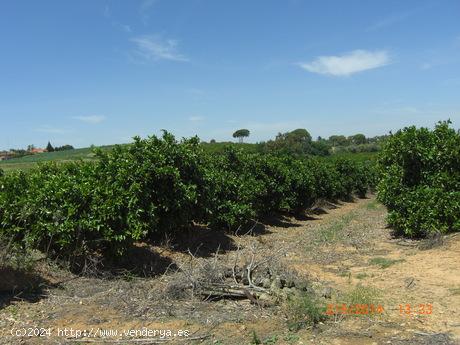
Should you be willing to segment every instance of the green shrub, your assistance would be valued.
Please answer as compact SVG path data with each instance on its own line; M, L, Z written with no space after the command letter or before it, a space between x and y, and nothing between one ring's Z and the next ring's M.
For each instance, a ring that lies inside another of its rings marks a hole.
M0 216L2 232L10 236L15 236L16 240L47 252L53 250L60 255L66 257L82 255L92 252L103 252L120 255L133 241L168 233L173 233L188 225L196 218L195 207L198 201L197 184L200 177L199 168L198 139L192 139L178 143L170 133L164 133L163 138L151 137L145 140L135 139L134 145L126 146L116 146L111 152L98 152L99 161L92 163L79 162L57 165L53 163L43 164L27 173L18 172L2 176L0 200Z
M388 223L400 233L413 237L423 237L436 232L446 233L460 230L460 135L453 129L449 127L450 122L439 122L433 131L426 128L407 127L391 136L385 144L379 159L379 167L381 179L378 185L378 198L389 209Z
M61 257L84 257L90 254L111 255L122 255L133 242L147 238L155 240L165 235L175 235L195 222L233 230L240 226L269 213L282 211L300 212L313 205L318 198L333 199L350 198L353 193L364 194L372 183L369 177L369 169L365 164L344 159L333 162L316 159L280 155L251 153L230 146L219 153L204 153L198 138L184 139L178 142L171 133L164 132L161 138L154 136L145 139L135 138L131 145L115 146L110 150L96 152L97 160L89 162L58 163L44 163L26 172L0 173L0 234L13 239L15 243Z
M325 308L317 299L316 297L308 293L301 293L303 294L293 296L288 299L285 306L288 326L290 330L296 331L307 326L312 326L326 319Z

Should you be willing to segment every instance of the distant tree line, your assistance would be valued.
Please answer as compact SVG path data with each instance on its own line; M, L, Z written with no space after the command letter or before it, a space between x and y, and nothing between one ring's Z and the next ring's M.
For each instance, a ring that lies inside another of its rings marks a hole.
M33 151L36 147L32 144L29 144L26 149L10 149L8 153L9 153L10 157L18 158L29 155L33 154L32 150ZM59 151L71 150L75 148L73 146L68 144L60 146L53 147L51 143L49 141L46 148L46 151L50 152Z
M49 141L46 148L47 152L62 151L75 149L74 148L72 145L65 144L67 145L53 147L51 143Z
M285 154L303 155L307 154L311 155L324 156L336 153L347 152L353 153L362 152L374 152L379 151L382 143L387 139L388 135L377 136L368 138L364 134L358 133L350 136L338 135L332 135L327 139L319 136L315 141L306 129L300 128L289 132L280 133L272 140L255 144L257 147L257 151L268 153L273 152ZM248 129L239 129L233 133L232 137L238 138L239 144L243 143L243 139L251 134ZM216 142L213 138L210 143L215 144Z
M262 144L262 150L265 152L274 152L284 154L289 154L300 155L307 154L324 156L329 154L329 146L323 141L313 141L309 132L305 129L300 128L289 132L283 133L279 133L274 140L270 140Z
M388 137L385 135L368 138L363 134L357 134L347 137L343 135L333 135L326 139L319 136L316 140L313 140L309 132L305 129L297 129L293 131L284 133L279 133L274 140L270 140L262 144L262 150L266 152L276 152L294 154L307 154L321 156L325 156L332 153L349 152L355 153L358 152L374 152L379 151L382 143Z
M333 135L328 138L327 141L330 146L333 153L348 152L354 153L359 152L376 152L380 150L382 144L388 137L388 135L384 135L371 137L367 138L364 134L357 134L350 136L346 137L343 135Z

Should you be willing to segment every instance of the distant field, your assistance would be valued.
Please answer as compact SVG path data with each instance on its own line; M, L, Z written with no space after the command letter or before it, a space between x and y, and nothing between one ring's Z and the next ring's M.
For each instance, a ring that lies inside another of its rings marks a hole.
M0 169L6 171L18 169L23 170L27 170L31 168L40 162L53 161L58 162L73 161L81 159L84 160L90 160L94 159L94 154L91 147L86 148L76 149L71 150L52 152L47 152L38 154L30 155L22 157L0 162ZM108 146L103 146L99 148L106 150L110 149L114 146L112 145Z
M48 152L32 155L22 157L0 162L0 170L9 171L18 169L21 170L27 170L35 166L37 163L50 161L61 162L80 160L89 160L96 159L91 147L84 148L62 151L52 152ZM258 144L250 144L248 143L238 144L230 142L221 142L219 143L202 143L204 150L208 152L222 152L226 146L235 146L242 148L248 152L257 152ZM104 150L109 150L116 145L109 145L98 147Z
M91 147L87 148L83 148L56 152L48 152L22 157L0 162L0 169L5 171L18 170L27 170L35 166L37 163L49 161L62 162L80 160L89 160L96 159ZM249 153L255 153L259 152L259 145L250 143L239 143L227 142L209 143L203 142L201 145L206 152L218 153L223 151L225 147L238 147ZM341 157L360 161L375 160L377 156L377 152L362 152L358 153L340 153L325 157L325 159L333 159ZM115 146L113 145L98 147L104 150L109 150Z

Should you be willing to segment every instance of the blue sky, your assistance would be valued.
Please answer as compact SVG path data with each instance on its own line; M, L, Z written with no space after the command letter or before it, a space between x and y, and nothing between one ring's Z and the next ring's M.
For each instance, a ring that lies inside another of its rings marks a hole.
M44 146L49 139L54 145L71 144L77 147L128 142L133 135L146 136L167 129L179 137L197 135L204 140L232 140L233 130L248 127L253 142L273 138L277 132L306 127L314 137L361 132L369 136L383 134L410 124L431 126L439 120L451 118L457 128L460 122L460 0L377 1L224 0L120 0L38 1L8 0L0 3L0 150L29 145Z

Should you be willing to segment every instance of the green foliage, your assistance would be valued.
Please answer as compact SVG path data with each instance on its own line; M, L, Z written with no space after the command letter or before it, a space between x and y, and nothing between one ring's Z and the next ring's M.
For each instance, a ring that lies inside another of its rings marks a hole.
M347 138L345 136L341 135L331 135L328 140L331 144L333 146L345 146L349 144L349 142Z
M74 147L72 145L66 144L67 145L59 146L54 147L54 151L59 151L74 150Z
M203 171L203 184L200 186L201 190L202 199L198 206L202 209L199 213L203 218L204 222L208 223L214 227L223 227L232 229L247 222L251 219L255 217L256 213L253 206L253 193L258 187L252 177L244 167L244 154L230 147L227 151L220 155L214 155L207 157L207 162L204 166Z
M274 335L270 336L264 339L263 344L266 345L273 345L277 343L278 341L278 337L277 335Z
M271 140L266 143L264 150L271 153L304 155L312 152L312 138L309 132L305 129L297 129L290 132L280 133L276 136L275 140Z
M296 331L307 326L311 326L326 319L325 308L315 297L308 293L303 293L299 295L294 295L287 300L286 305L286 313L288 326L290 330Z
M195 217L194 210L198 201L197 188L199 173L198 139L195 138L178 143L171 134L165 133L162 138L152 137L146 140L135 139L134 144L129 146L118 146L109 152L98 151L99 161L92 163L78 162L59 165L52 163L43 164L27 173L16 172L3 176L0 185L0 219L2 232L14 237L17 241L45 251L52 250L62 256L76 256L94 252L121 254L131 242L150 236L154 237L166 233L173 233L188 225Z
M372 169L365 164L342 159L337 162L328 162L321 160L306 158L302 159L284 155L260 154L252 154L230 147L222 154L208 156L203 170L204 180L200 194L203 198L200 203L204 209L199 213L205 216L205 222L212 225L233 229L248 222L252 219L258 218L270 213L280 211L298 213L307 208L312 206L316 200L320 198L334 200L350 198L352 194L356 193L360 195L372 187L374 182L372 174L365 169ZM342 169L345 164L348 169Z
M51 152L55 151L53 146L52 146L50 142L49 141L46 148L47 152Z
M122 255L133 242L147 238L158 239L165 235L173 235L188 227L194 222L233 230L271 212L300 212L314 204L317 199L347 199L354 193L363 194L373 183L367 166L363 163L342 159L331 161L282 155L252 153L232 147L225 148L222 153L206 153L198 138L185 139L179 142L170 134L165 131L161 138L153 136L146 139L134 138L133 144L116 146L109 150L95 150L95 160L64 163L44 163L26 172L16 171L6 174L0 173L0 234L12 239L18 244L66 258L86 256L93 253L104 255Z
M232 136L235 138L239 138L248 137L250 135L250 131L247 129L240 129L236 131L235 131Z
M348 136L348 141L352 143L353 144L357 145L364 144L368 141L367 140L364 134L356 134L349 137Z
M358 284L352 290L345 294L343 303L350 306L355 305L369 305L367 306L373 305L377 306L381 300L381 293L378 289L371 287Z
M374 186L377 180L377 173L373 164L369 162L365 162L361 163L347 159L339 158L335 162L335 168L340 176L339 179L341 182L341 188L338 197L345 199L350 196L355 192L361 197L365 197L367 191L373 186Z
M262 344L261 340L260 339L254 329L252 332L251 345L258 345Z
M460 135L453 129L449 127L450 122L439 122L433 131L426 128L407 127L391 136L384 147L379 160L379 167L381 178L378 188L378 198L389 210L388 221L398 232L413 237L424 237L437 232L444 233L460 230Z
M369 262L370 264L380 266L380 268L384 269L389 267L399 262L403 261L404 260L390 259L382 257L376 257L369 260Z

